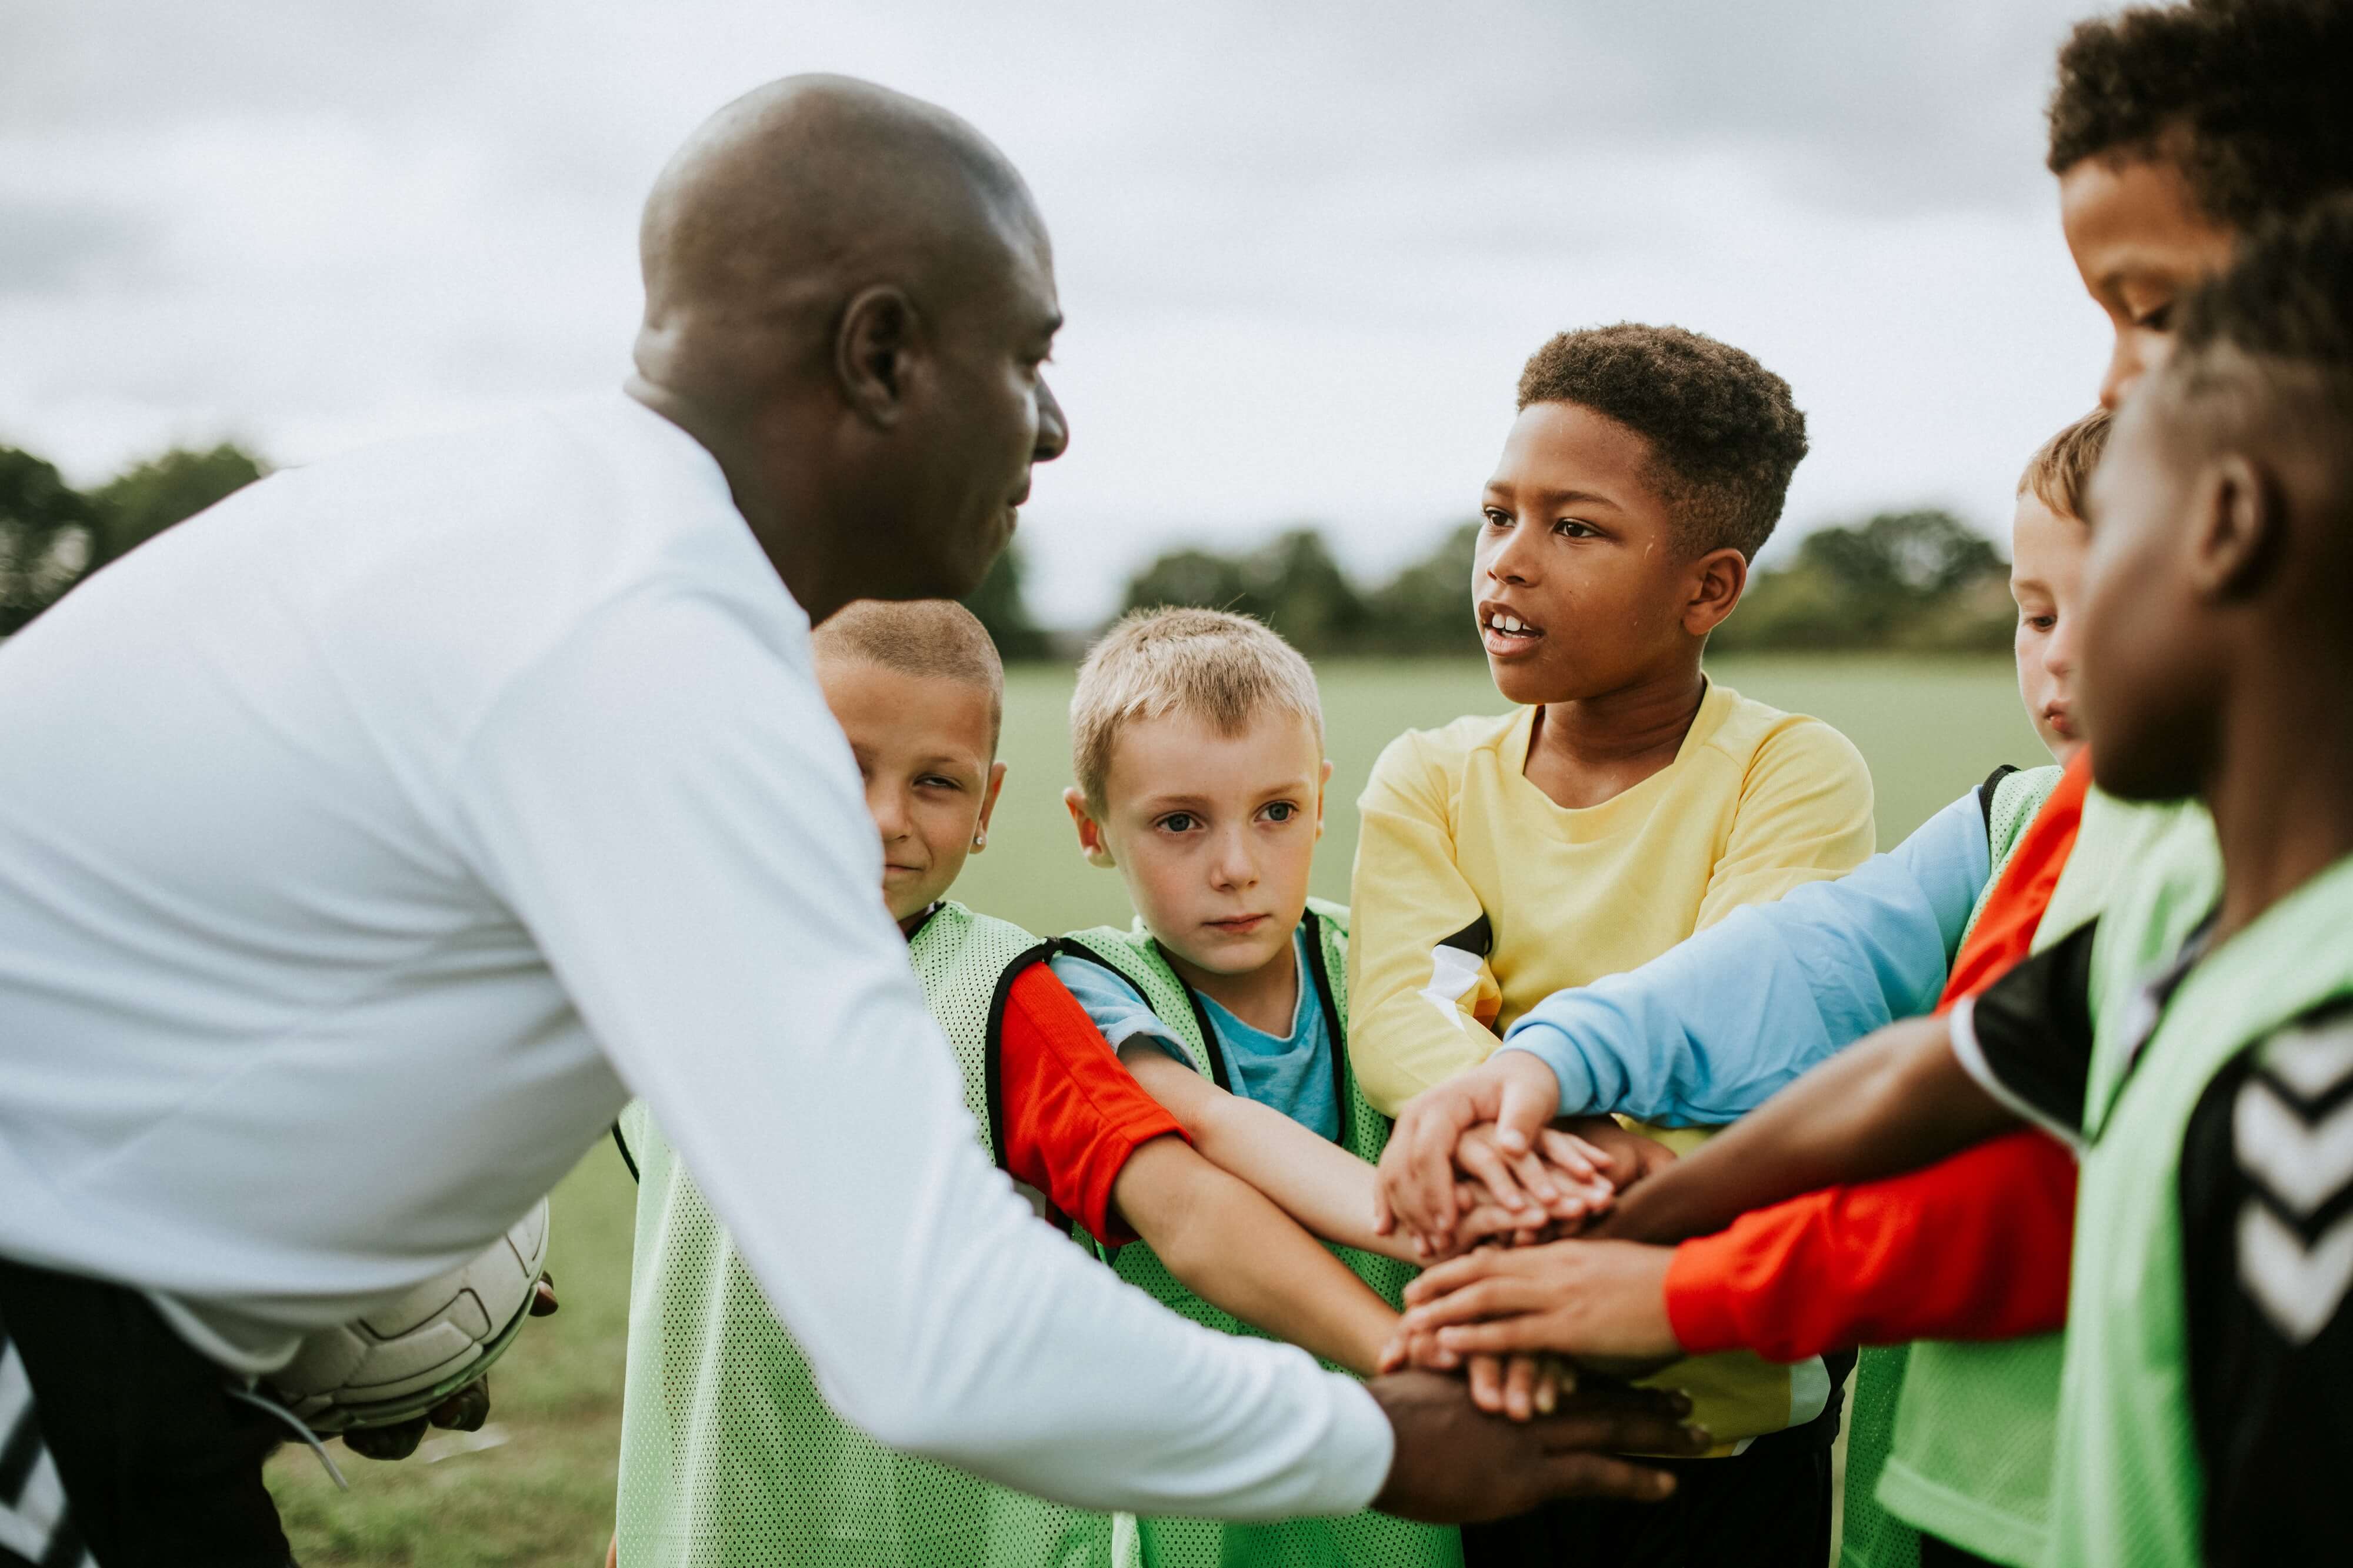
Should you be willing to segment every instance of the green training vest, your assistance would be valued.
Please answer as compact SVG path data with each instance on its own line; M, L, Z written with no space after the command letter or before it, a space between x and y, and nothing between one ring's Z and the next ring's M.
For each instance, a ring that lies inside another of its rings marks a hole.
M617 1506L621 1565L635 1568L1110 1568L1113 1519L1063 1508L884 1447L837 1417L822 1400L802 1352L775 1316L723 1229L641 1103L624 1111L621 1130L639 1177ZM1001 1159L1001 1130L993 1122L988 1068L1004 996L1013 979L1049 949L1030 932L944 902L911 941L910 957L962 1070L966 1102L996 1157Z
M1876 1489L1881 1505L1920 1530L1989 1560L2030 1568L2042 1562L2050 1505L2053 1437L2063 1348L2056 1332L1997 1342L1920 1342L1911 1347L1891 1451ZM2177 834L2211 836L2202 807L2130 805L2095 789L2087 792L2078 836L2031 944L2041 952L2103 912L2122 879L2159 846Z
M1417 1524L1367 1510L1354 1516L1254 1524L1121 1516L1117 1546L1122 1568L1456 1568L1462 1559L1458 1530ZM1200 999L1171 968L1140 920L1128 931L1101 926L1066 937L1063 949L1103 964L1128 981L1182 1047L1195 1069L1229 1089L1230 1074ZM1308 900L1310 974L1300 977L1324 1009L1334 1054L1342 1122L1340 1144L1368 1162L1377 1162L1392 1124L1364 1100L1346 1060L1346 909L1317 900ZM1189 1291L1142 1242L1102 1250L1119 1276L1185 1317L1226 1333L1265 1336ZM1332 1249L1394 1307L1416 1269L1397 1260L1335 1245Z
M1918 1531L1881 1506L1875 1490L1893 1446L1899 1402L1905 1389L1910 1345L1862 1348L1849 1414L1840 1561L1847 1568L1918 1568ZM1959 944L1966 946L2028 828L2061 779L2062 768L2050 765L2029 770L2010 770L1994 780L1986 805L1989 868L1988 878L1964 927Z
M2194 964L2157 1016L2154 999L2135 986L2166 963L2215 907L2222 882L2213 844L2186 837L2135 880L2117 914L2104 921L2094 960L2110 996L2129 1002L2102 1011L2086 1105L2086 1132L2061 1400L2051 1563L2056 1568L2189 1568L2200 1560L2204 1486L2194 1436L2189 1384L2179 1187L2180 1152L2191 1113L2218 1069L2321 1005L2353 993L2353 858L2342 858Z

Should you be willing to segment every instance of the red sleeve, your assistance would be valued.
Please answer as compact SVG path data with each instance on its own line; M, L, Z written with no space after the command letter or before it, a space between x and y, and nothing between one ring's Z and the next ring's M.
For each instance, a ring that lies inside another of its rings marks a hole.
M1135 1239L1112 1207L1115 1179L1136 1147L1163 1135L1186 1136L1176 1119L1134 1081L1079 1002L1045 964L1039 963L1016 978L1008 994L999 1039L999 1105L1005 1165L1013 1177L1046 1194L1056 1207L1078 1219L1092 1236L1114 1245Z
M1925 1338L1991 1340L2056 1330L2065 1318L2076 1174L2074 1160L2058 1142L2039 1131L2024 1130L1978 1145L1938 1164L1883 1181L1824 1190L1746 1215L1725 1232L1680 1245L1666 1277L1667 1310L1678 1342L1694 1356L1743 1347L1781 1363L1858 1344L1890 1344Z

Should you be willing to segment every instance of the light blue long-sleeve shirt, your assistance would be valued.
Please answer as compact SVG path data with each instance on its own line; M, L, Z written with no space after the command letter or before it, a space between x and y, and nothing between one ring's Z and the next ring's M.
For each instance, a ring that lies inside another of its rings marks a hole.
M1614 1112L1662 1125L1717 1125L1736 1120L1841 1047L1892 1021L1930 1010L1941 991L1967 921L1991 873L1980 791L1974 790L1937 813L1893 851L1873 857L1842 879L1802 885L1774 902L1745 907L1638 969L1548 996L1514 1024L1502 1048L1532 1053L1552 1068L1560 1084L1562 1115Z

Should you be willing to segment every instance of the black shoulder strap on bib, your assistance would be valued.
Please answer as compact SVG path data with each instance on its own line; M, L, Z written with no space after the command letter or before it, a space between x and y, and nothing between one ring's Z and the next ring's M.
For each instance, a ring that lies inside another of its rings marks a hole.
M1013 984L1026 971L1064 951L1065 944L1050 938L1017 955L1000 973L994 986L987 1018L984 1040L984 1087L989 1149L993 1160L1002 1168L1006 1163L1001 1050L1004 1016Z
M634 1184L640 1181L639 1170L622 1131L620 1122L617 1120L611 1126L610 1131L614 1143L628 1172Z
M1351 1147L1351 1100L1346 1056L1346 1035L1324 958L1320 916L1311 908L1304 911L1308 968L1326 1026L1333 1055L1332 1073L1338 1121L1338 1143L1345 1148Z
M1979 787L1981 816L1989 846L1992 838L1992 820L1997 789L2005 779L2020 771L2015 765L2003 764L1992 771Z

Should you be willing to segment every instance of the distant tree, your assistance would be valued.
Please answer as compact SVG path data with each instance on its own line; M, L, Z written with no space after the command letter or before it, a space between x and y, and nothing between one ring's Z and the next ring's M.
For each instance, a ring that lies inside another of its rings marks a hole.
M2007 623L1988 609L1988 594L1998 595L2007 565L1991 542L1944 510L1921 510L1877 514L1858 526L1820 529L1801 540L1795 560L1787 567L1755 574L1741 605L1711 639L1715 650L1974 649L2002 646Z
M1193 605L1235 611L1264 620L1309 654L1345 652L1364 638L1367 607L1316 530L1297 527L1244 555L1229 556L1195 548L1164 553L1130 580L1122 610L1174 605Z
M98 564L116 558L165 529L206 509L269 471L259 458L233 444L224 443L205 451L175 447L123 471L90 495L99 513Z
M1473 621L1472 582L1478 523L1467 522L1451 529L1428 554L1400 569L1395 576L1366 597L1368 629L1363 650L1372 653L1410 656L1476 653L1480 647Z
M89 569L96 551L98 511L90 500L67 485L54 465L17 448L0 446L0 637L16 632L54 602Z
M1046 657L1050 649L1050 636L1034 622L1023 589L1028 568L1018 542L1001 552L978 587L962 602L983 623L1006 661L1033 660Z

